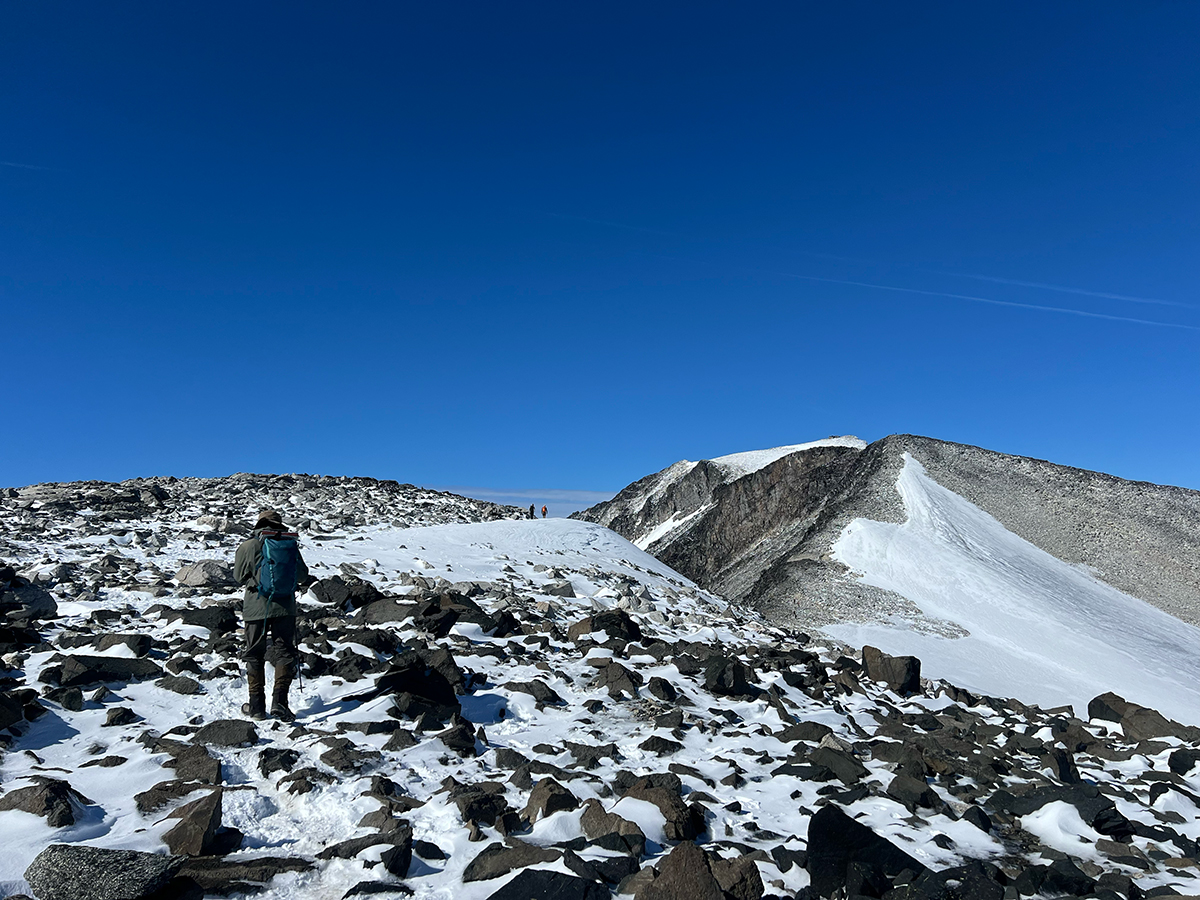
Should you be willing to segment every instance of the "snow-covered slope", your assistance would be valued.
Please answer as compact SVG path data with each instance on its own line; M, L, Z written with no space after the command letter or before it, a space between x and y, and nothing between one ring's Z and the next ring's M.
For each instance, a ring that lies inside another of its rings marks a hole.
M918 633L904 622L850 623L830 626L825 630L855 646L871 644L894 653L914 653L926 660L929 673L988 694L1011 693L1048 706L1072 704L1082 712L1090 699L1109 689L1185 721L1200 723L1200 630L1104 583L1082 568L1067 564L1005 529L996 519L932 480L916 460L908 454L896 487L909 517L901 524L855 519L833 546L833 556L868 584L897 593L916 604L927 616L959 625L969 633L955 637Z
M711 461L729 473L729 481L754 473L786 456L803 451L827 447L845 447L861 450L867 446L865 441L853 436L842 436L804 443L754 451L746 451L715 458Z

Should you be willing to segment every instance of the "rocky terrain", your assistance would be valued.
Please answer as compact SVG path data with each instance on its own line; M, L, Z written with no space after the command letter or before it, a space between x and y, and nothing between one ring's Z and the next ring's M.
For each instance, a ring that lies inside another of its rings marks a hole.
M632 897L643 900L863 897L1015 900L1020 897L1087 896L1112 900L1200 894L1200 731L1108 693L1094 698L1083 715L980 694L921 675L921 661L868 648L853 651L728 603L601 526L584 522L520 519L520 511L371 479L236 476L226 479L37 486L1 497L0 650L0 892L49 900L234 897L333 898L364 896L509 900ZM301 530L303 553L318 580L301 599L303 682L292 690L296 723L243 721L239 599L227 565L254 512L269 504ZM823 449L830 466L853 446Z

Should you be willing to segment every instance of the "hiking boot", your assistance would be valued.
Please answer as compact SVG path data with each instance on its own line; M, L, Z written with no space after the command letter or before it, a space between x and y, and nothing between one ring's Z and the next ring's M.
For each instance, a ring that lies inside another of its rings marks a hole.
M270 715L277 720L288 723L293 722L295 717L288 705L287 698L295 670L295 661L288 660L279 662L276 666Z
M246 660L247 678L249 701L242 706L242 714L254 720L266 719L265 688L265 669L263 660L252 660Z

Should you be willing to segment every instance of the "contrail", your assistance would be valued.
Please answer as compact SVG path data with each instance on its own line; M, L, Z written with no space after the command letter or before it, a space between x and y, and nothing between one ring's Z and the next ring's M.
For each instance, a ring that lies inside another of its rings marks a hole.
M1107 299L1112 299L1140 303L1172 306L1188 308L1195 308L1194 305L1182 302L1140 297L1093 291L1077 288L973 274L945 272L941 274L1001 284L1013 285Z
M1105 314L1075 309L1025 303L949 293L883 285L781 272L783 276L813 281L862 287L882 290L956 299L988 304L1060 313L1084 317L1178 329L1200 331L1200 326L1166 322Z
M0 161L0 165L5 166L24 169L50 171L49 167L5 161Z

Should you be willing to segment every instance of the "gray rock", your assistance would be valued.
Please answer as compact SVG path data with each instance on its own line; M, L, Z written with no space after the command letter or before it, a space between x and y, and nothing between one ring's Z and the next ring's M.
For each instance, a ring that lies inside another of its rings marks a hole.
M198 587L212 587L216 588L236 586L231 567L227 563L217 560L208 559L198 561L180 568L174 577L181 586Z
M39 900L141 900L166 885L180 868L184 858L126 850L115 850L67 844L52 844L40 853L25 871L24 877Z

